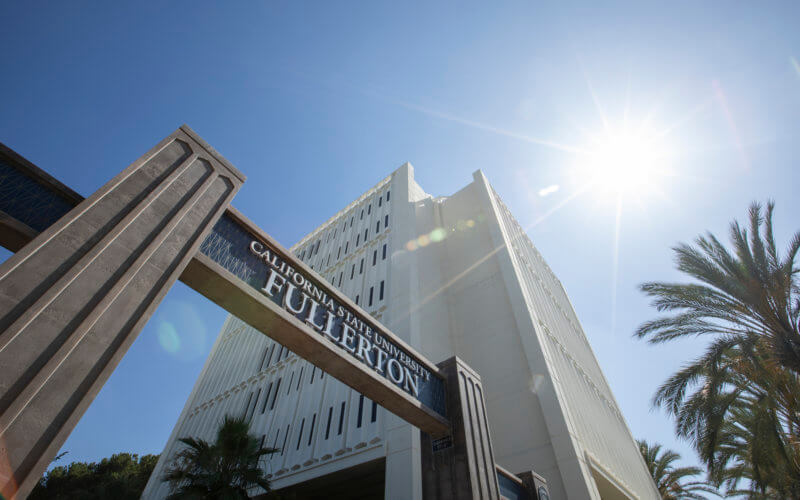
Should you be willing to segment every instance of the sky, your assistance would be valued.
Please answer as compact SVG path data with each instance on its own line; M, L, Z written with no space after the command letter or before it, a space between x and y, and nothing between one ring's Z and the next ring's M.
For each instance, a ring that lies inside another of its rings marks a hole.
M3 2L0 38L0 140L86 197L185 122L249 177L232 204L287 247L408 160L414 165L418 184L434 196L449 195L470 182L475 169L483 171L564 285L634 436L663 444L682 453L687 464L697 461L689 445L674 438L672 420L649 402L660 382L703 349L700 338L654 347L631 337L637 326L657 314L636 286L651 280L683 281L673 266L671 248L708 230L725 238L732 218L744 219L750 202L776 200L775 231L782 246L798 228L800 169L800 37L798 4L741 2L578 3L548 2L172 2ZM181 283L173 287L63 447L64 460L98 460L117 452L160 453L227 314Z

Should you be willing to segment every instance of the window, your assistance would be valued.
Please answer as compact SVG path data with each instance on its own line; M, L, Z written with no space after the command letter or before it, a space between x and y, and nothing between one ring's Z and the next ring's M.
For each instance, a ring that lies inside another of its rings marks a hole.
M356 305L360 305L359 304L360 295L357 295L355 299L355 301Z
M377 261L377 248L373 253L373 266L375 266Z
M338 247L337 256L337 261L341 256L341 246Z
M287 427L285 435L283 444L281 448L281 455L283 455L285 451L286 448L286 444L288 440L289 431L290 429L290 425L287 425Z
M362 208L360 215L360 220L363 220L364 215L364 211Z
M264 414L266 410L270 395L271 395L272 384L271 381L268 387L264 401L261 412L261 414Z
M360 240L360 235L357 235L356 246L357 247L358 247Z
M365 241L366 242L368 238L368 229L365 229L364 237Z
M316 414L313 414L312 419L312 421L308 438L308 442L307 445L310 446L311 444L314 431L315 425Z
M249 394L246 405L244 410L243 415L246 416L249 411L250 407L250 404L253 396L253 392L251 391Z
M316 367L314 365L312 368L312 373L310 379L309 385L313 384Z
M315 256L318 252L320 246L321 240L318 240L316 244L315 250L314 252Z
M297 444L296 449L299 450L299 447L301 442L304 425L305 419L303 418L301 422L301 426L299 431Z
M328 418L326 428L325 438L326 440L329 438L330 428L332 417L332 412L333 408L331 405L329 408Z
M339 286L341 286L343 279L343 272L344 271L340 272L339 281Z
M279 393L281 381L281 378L279 378L277 383L276 386L276 390L271 404L270 405L270 412L274 409Z
M384 219L384 229L388 229L389 225L389 218L388 214L387 214Z
M380 221L379 219L376 223L376 235L380 230Z
M382 197L379 197L379 199L378 206L381 207L382 205Z
M351 229L354 223L354 216L352 216L351 219L351 225L350 223Z
M341 403L340 411L340 415L337 435L342 435L343 423L345 406L345 402Z
M349 248L349 242L346 242L346 244L344 254L347 255Z
M360 394L358 411L357 418L357 428L361 428L362 424L362 423L364 396Z
M364 258L362 258L360 262L360 269L359 274L363 274L364 266Z
M287 394L289 394L293 380L294 373L293 371L290 377L290 381L288 385L287 386Z
M351 271L350 279L352 280L354 276L355 264L352 264Z
M377 404L374 400L372 403L371 418L371 422L376 422L377 416Z
M388 203L390 199L390 191L387 191L386 194L386 199Z
M302 379L304 368L305 367L301 367L301 370L298 379L296 390L299 391ZM380 284L383 285L383 282Z
M379 294L379 300L383 300L384 296L384 289L385 281L381 281L380 285Z
M327 258L326 266L329 266L330 265L330 261L331 255L329 254Z
M384 260L386 259L387 251L387 244L384 244L382 248L382 260Z
M373 303L373 297L374 287L370 287L369 297L369 301L368 305L371 307Z
M305 253L306 253L304 249L300 257L300 258L302 261L305 257Z
M371 205L372 204L368 205L367 209L367 213L368 215L371 214Z

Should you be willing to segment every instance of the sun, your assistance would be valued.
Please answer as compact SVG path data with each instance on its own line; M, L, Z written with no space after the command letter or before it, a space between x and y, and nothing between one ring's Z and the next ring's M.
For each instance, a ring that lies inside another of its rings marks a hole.
M662 183L667 165L666 160L668 151L661 136L644 127L633 129L623 127L616 130L607 127L602 133L592 137L589 146L585 148L579 158L579 174L590 190L602 195L628 196L641 197L650 193Z

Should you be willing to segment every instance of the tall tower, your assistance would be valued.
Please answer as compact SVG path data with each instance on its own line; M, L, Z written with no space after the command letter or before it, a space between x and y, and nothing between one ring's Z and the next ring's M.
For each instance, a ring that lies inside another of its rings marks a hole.
M560 283L480 170L471 183L450 197L432 198L415 182L411 165L405 164L294 245L292 251L362 308L435 363L456 355L481 374L496 463L514 473L533 470L546 478L553 498L586 499L660 498L561 283ZM224 414L245 414L264 445L282 449L263 464L275 489L290 487L302 497L415 499L423 496L419 431L232 316L222 329L145 490L144 498L164 498L170 489L161 480L167 463L179 449L178 437L193 436L210 440Z

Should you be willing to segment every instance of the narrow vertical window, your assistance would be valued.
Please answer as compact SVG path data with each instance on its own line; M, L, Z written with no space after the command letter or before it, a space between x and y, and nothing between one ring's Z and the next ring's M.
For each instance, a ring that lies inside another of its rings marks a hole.
M275 342L273 342L272 345L273 346L269 348L269 355L267 358L267 368L269 368L269 365L272 361L272 355L275 354Z
M331 254L328 254L326 265L327 266L331 265L330 264Z
M302 379L304 368L305 367L301 367L300 376L299 374L298 381L296 386L296 390L299 391ZM381 284L381 291L382 291L383 281ZM381 295L382 297L382 293L381 292Z
M362 423L364 396L360 394L358 411L357 418L357 428L361 428L362 424Z
M364 215L364 211L362 208L360 215L360 220L363 220Z
M360 295L357 295L355 299L355 304L358 305L359 305L359 303Z
M249 412L250 404L253 396L253 392L251 391L248 396L247 401L245 407L243 411L243 415L246 419Z
M301 426L299 430L298 439L296 447L296 450L299 450L299 447L301 442L304 425L305 420L304 417L301 421Z
M337 261L341 256L341 246L338 247L337 256Z
M354 223L354 216L351 217L351 222L350 226L352 229L352 227Z
M381 207L382 205L382 199L384 198L380 197L379 198L378 206Z
M368 215L371 214L371 205L372 204L368 205L367 213Z
M358 247L360 240L360 235L361 234L357 235L356 246L357 247Z
M313 366L312 368L312 372L310 380L309 385L312 385L313 384L316 368L316 366Z
M283 455L285 451L286 445L288 438L290 427L290 425L287 425L287 427L283 443L281 450L281 455Z
M279 395L279 391L281 382L281 378L279 378L277 383L276 386L276 390L272 401L270 405L270 412L274 409L277 399Z
M390 191L387 191L386 194L386 201L389 202L390 200Z
M340 272L339 281L339 286L343 285L342 284L343 278L343 272L344 271Z
M388 229L389 225L389 217L387 214L384 219L384 229Z
M380 221L379 219L376 223L376 235L380 230Z
M290 377L290 381L287 385L287 394L289 394L291 387L291 386L293 382L294 373L293 371Z
M382 248L382 260L384 260L386 259L387 251L387 244L384 244Z
M346 243L344 254L347 255L349 247L349 241L347 242Z
M351 271L350 279L352 280L354 276L355 264L352 264Z
M262 414L264 414L266 410L269 400L271 393L272 386L272 382L270 382L267 391L262 408L261 413Z
M251 408L250 409L248 420L252 419L253 416L261 394L262 390L261 388L258 388Z
M345 402L342 402L341 405L340 411L340 415L338 427L338 431L337 435L342 435L345 406Z
M364 237L365 241L366 242L368 238L368 229L365 229Z
M360 262L360 269L359 274L363 274L364 264L364 258L362 258Z
M328 418L326 427L325 440L329 439L331 421L332 419L332 414L333 406L329 406Z
M371 417L371 421L372 423L376 422L377 416L377 409L378 405L374 400L372 403Z
M309 433L307 446L310 446L312 441L315 425L316 414L313 414L312 419L312 421Z
M270 346L271 345L267 345L264 350L264 352L260 361L258 371L260 371L264 369L264 365Z
M373 264L371 265L375 266L377 261L377 248L373 253Z
M380 284L379 295L379 300L383 300L384 296L384 287L385 281L382 280Z
M306 253L304 249L303 252L301 254L300 258L302 261L305 257L305 253Z
M371 307L373 303L373 297L374 287L370 287L369 298L368 306L370 306Z

